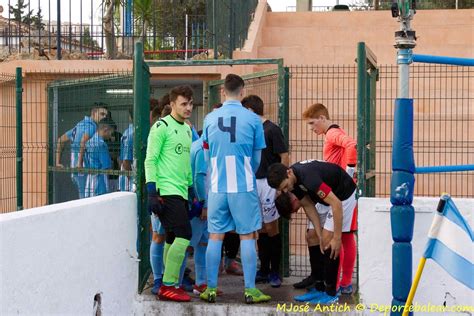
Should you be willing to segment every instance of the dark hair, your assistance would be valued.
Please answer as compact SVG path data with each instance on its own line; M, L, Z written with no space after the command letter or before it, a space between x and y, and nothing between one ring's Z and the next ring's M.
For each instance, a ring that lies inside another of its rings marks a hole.
M202 136L203 130L199 130L198 132L197 130L197 134L199 135L200 138Z
M91 108L91 113L97 111L97 110L102 108L108 110L106 111L110 111L108 109L108 104L101 102L94 102L94 103Z
M162 96L159 102L160 107L161 105L161 110L162 110L164 106L170 104L170 95L171 94L167 93L166 94Z
M115 128L116 130L117 126L116 123L109 117L104 117L106 118L101 119L98 124L99 129L104 128L102 127L106 127Z
M264 112L264 105L263 101L259 96L255 95L250 95L243 98L241 102L244 107L248 109L252 109L254 113L255 113L260 116L263 116Z
M275 206L280 216L284 218L289 220L291 219L292 211L292 206L291 199L290 195L286 192L282 192L275 200Z
M150 98L150 111L153 111L155 107L156 108L159 104L159 101L158 100L154 98Z
M228 74L225 79L224 84L224 90L229 93L229 94L234 95L238 94L243 88L245 84L242 78L239 76L235 74Z
M160 117L164 117L170 114L172 110L171 105L169 104L165 104L160 114Z
M177 100L178 96L181 96L189 100L191 100L193 96L193 92L192 88L188 85L181 85L183 86L178 86L174 88L170 91L169 96L170 102L173 102Z
M156 106L151 113L151 124L152 124L158 120L161 117L162 109L160 106Z
M218 103L212 106L212 110L215 110L220 108L220 106L221 108L223 104L222 103Z
M267 181L270 187L277 189L283 181L287 178L288 178L287 172L288 168L284 165L281 163L275 163L269 166L267 173Z

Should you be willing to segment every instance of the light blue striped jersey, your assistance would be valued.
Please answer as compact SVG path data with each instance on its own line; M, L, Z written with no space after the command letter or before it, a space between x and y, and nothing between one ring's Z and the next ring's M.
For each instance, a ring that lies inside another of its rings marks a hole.
M85 167L93 169L110 169L112 166L112 162L108 147L106 143L102 137L101 138L97 132L86 142L85 163Z
M124 132L121 138L120 153L120 160L122 161L127 160L131 161L133 167L133 137L134 131L133 124L130 123L128 128ZM133 178L123 175L119 175L119 191L133 191Z
M120 151L120 160L128 160L133 161L133 137L134 131L133 124L130 123L128 127L123 133L122 138L121 136Z
M199 135L196 130L194 126L191 127L192 137L192 142L194 142L200 138Z
M252 169L251 161L253 156L254 151L263 149L266 147L264 138L263 125L260 118L254 113L244 108L239 101L226 101L221 108L215 110L207 115L204 122L203 135L203 147L209 150L210 166L210 188L212 192L223 193L249 192L254 190L256 186L255 174Z
M71 156L70 167L77 167L78 158L80 149L81 140L84 134L87 134L90 138L96 133L97 125L89 116L85 116L84 119L77 123L75 127L66 132L66 135L71 142Z
M207 164L205 160L203 147L203 138L201 137L192 143L191 150L191 163L193 178L193 185L196 197L199 201L207 200L207 191L208 187L207 178Z
M112 160L106 143L102 137L100 137L98 133L95 133L90 140L86 142L86 146L84 162L86 168L106 170L112 168ZM88 197L104 194L108 192L108 176L104 174L90 174L87 176L86 187L86 191L85 196Z

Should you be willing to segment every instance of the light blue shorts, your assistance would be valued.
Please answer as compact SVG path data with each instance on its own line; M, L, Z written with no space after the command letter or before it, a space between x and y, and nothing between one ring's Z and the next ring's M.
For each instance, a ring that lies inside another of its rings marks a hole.
M163 235L165 234L165 230L159 219L157 215L152 214L151 216L152 230L154 232Z
M231 193L217 193L209 192L208 199L208 227L209 233L225 233L234 230L239 234L248 234L261 229L262 225L261 210L259 198L256 190L251 192Z
M207 243L209 237L207 220L202 220L198 217L194 217L190 222L191 223L192 233L192 237L190 241L190 245L194 248L200 243Z
M87 176L88 175L84 174L73 173L71 176L73 183L75 184L78 191L79 197L80 199L85 198L86 189L85 191Z

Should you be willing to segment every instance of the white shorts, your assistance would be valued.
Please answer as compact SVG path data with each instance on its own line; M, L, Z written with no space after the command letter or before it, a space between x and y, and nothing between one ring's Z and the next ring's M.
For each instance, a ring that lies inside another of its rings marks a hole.
M353 220L354 210L357 205L355 190L352 195L347 199L342 202L343 213L342 224L342 232L350 232L355 229L353 229ZM319 216L321 225L325 230L333 232L334 230L334 221L332 209L330 206L322 205L324 204L317 203L315 206ZM310 220L308 223L308 229L314 229L314 227Z
M280 216L275 205L275 200L276 190L269 186L266 178L261 179L256 179L257 189L260 202L261 206L263 223L270 223L278 219Z

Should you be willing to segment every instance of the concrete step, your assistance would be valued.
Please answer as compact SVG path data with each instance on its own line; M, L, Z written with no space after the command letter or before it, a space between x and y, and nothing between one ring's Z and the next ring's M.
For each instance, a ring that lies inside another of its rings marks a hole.
M232 276L224 274L219 277L219 289L223 290L223 295L217 297L217 303L211 304L201 301L197 295L191 294L193 301L186 303L180 303L160 301L150 292L150 288L147 288L141 295L137 295L135 304L134 315L170 315L174 316L185 315L253 315L301 315L306 305L292 301L295 295L303 294L305 290L294 290L292 284L301 280L301 277L297 277L285 278L280 288L273 288L268 284L258 284L257 287L267 294L272 296L272 301L262 304L249 305L244 303L243 290L244 292L244 284L242 276ZM341 296L339 306L347 306L346 309L352 311L343 315L363 315L355 311L356 296ZM326 307L321 306L309 305L309 315L328 315L327 311L330 311L330 306Z

